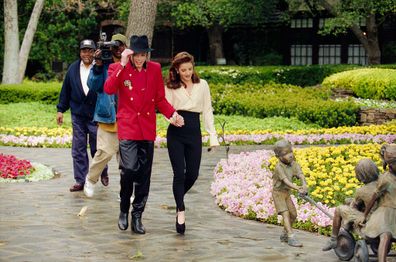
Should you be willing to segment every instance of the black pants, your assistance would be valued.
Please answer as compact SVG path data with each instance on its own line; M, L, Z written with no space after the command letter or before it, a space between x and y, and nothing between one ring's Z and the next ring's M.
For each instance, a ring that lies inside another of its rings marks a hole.
M120 161L119 165L121 177L120 184L121 184L120 197L121 200L120 207L121 212L128 213L130 208L130 201L135 185L135 196L132 205L132 215L136 216L140 216L144 210L147 200L149 194L151 174L154 150L154 145L153 141L127 140L120 140Z
M200 128L200 122L199 113L183 111L178 111L178 113L184 117L185 125L182 127L177 127L170 125L167 132L167 142L168 152L174 174L173 183L173 192L176 203L177 211L185 211L184 200L184 196L193 185L198 177L202 152L202 138Z

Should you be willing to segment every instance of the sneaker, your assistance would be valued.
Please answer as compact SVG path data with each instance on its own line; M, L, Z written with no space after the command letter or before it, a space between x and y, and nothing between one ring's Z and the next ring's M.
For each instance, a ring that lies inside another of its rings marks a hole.
M331 237L331 238L322 249L322 251L328 251L332 249L335 249L337 246L337 241L335 237Z
M94 194L94 190L95 184L91 183L87 177L85 184L84 185L84 192L87 197L92 197Z
M288 242L288 236L286 231L283 231L281 235L280 236L280 241L283 242Z
M288 242L287 242L289 246L296 247L302 247L303 245L302 243L298 241L294 235L295 234L288 236Z

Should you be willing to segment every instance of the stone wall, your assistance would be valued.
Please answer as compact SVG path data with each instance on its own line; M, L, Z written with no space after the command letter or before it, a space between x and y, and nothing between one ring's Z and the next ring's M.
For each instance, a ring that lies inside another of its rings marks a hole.
M362 108L364 109L360 109L359 116L359 121L360 125L361 125L382 124L388 121L396 119L396 109L366 109Z

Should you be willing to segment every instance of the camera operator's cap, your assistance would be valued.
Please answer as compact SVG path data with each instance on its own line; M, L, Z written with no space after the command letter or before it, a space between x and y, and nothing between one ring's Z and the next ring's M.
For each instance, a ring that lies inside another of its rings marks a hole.
M130 49L136 53L146 53L155 50L150 48L148 43L148 39L146 35L139 36L135 35L133 35L130 39Z
M125 36L121 34L116 34L112 36L111 41L119 41L123 44L125 45L127 44L127 40L126 36Z
M80 49L88 48L89 49L94 49L96 48L95 43L93 40L89 39L84 39L86 40L82 40L80 43Z

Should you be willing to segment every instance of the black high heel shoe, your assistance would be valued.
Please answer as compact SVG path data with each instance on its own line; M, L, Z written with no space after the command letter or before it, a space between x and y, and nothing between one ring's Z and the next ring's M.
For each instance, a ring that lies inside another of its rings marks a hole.
M185 231L185 223L181 224L178 223L178 216L176 213L176 229L177 233L184 235Z

